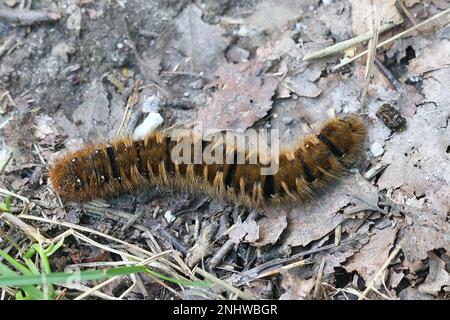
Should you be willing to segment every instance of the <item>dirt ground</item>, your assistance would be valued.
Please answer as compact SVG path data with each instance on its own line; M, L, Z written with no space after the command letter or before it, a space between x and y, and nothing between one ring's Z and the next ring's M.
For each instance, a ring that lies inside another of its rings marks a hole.
M248 299L448 299L450 287L449 223L450 201L450 14L432 18L450 7L450 0L387 0L373 7L370 0L152 1L124 0L84 0L36 1L0 0L0 181L2 193L13 192L11 212L50 241L69 230L62 247L49 258L53 272L106 267L131 260L154 259L149 266L167 276L192 280L209 280L210 286L202 287L171 283L144 273L116 278L86 297L98 299ZM120 135L130 134L149 112L158 112L164 119L163 126L188 125L200 119L209 126L244 132L248 128L278 128L287 147L325 119L331 108L337 114L362 113L370 130L363 155L347 177L312 201L279 209L250 210L236 204L187 191L157 189L86 203L62 203L48 182L48 166L67 151L114 138L123 122ZM6 218L0 220L0 248L16 258L33 240L32 236ZM336 50L333 54L316 58L309 55L341 41L357 38L353 44ZM100 282L89 281L80 286L65 286L64 297L73 299ZM375 28L379 31L378 42L361 39ZM372 54L375 44L383 44L375 54L351 60L366 49ZM14 20L6 7L26 14ZM38 17L28 14L26 8L41 12ZM409 29L413 30L392 40L395 36Z

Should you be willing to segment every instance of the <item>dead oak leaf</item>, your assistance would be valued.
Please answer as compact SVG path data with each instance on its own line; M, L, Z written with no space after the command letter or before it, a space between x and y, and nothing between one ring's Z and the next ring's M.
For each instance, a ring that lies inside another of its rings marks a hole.
M418 288L419 292L429 294L436 296L441 291L443 287L447 287L447 291L449 290L450 282L450 276L445 267L445 262L433 253L431 251L428 255L430 259L430 266L429 273L426 278L424 283L420 284Z
M278 216L269 218L270 217L264 217L260 219L257 223L259 227L259 239L254 244L257 246L263 246L269 244L274 244L278 239L284 230L287 226L286 214L281 212Z
M372 0L350 0L351 5L352 17L352 30L355 35L359 35L371 30L373 24L372 21L372 13L374 12L379 15L380 23L385 24L391 22L397 25L403 22L403 18L397 9L395 4L397 0L390 0L382 1L377 3L375 8L372 8Z
M438 39L440 40L435 40L430 43L425 47L418 52L416 52L416 58L413 59L408 66L408 70L413 73L417 75L422 75L425 73L432 71L437 70L441 68L450 66L450 41L445 39ZM439 52L439 55L434 53Z
M287 215L288 225L283 243L293 246L304 246L313 241L323 237L334 229L343 221L343 216L338 212L343 208L352 205L353 211L372 210L377 209L378 195L378 190L373 186L359 174L354 174L344 179L340 184L334 186L314 201L309 202L287 209ZM264 214L270 217L277 216L281 209L275 208L265 210Z
M286 291L280 296L280 300L304 300L310 297L312 291L315 285L316 280L313 278L308 279L304 279L297 275L290 272L284 272L283 275L283 279L281 283L281 287Z
M404 242L402 246L403 251L408 261L412 264L414 264L426 258L428 252L437 248L443 248L448 251L450 251L450 228L449 224L446 220L446 217L429 211L424 211L420 209L409 208L410 210L407 214L407 218L412 220L411 225L406 230L406 234Z
M237 244L243 241L252 243L256 242L259 238L259 227L257 223L253 220L247 221L242 222L239 216L237 223L234 226L229 233L229 238Z
M217 66L225 63L224 52L229 44L229 40L222 35L226 32L221 27L205 23L202 19L202 11L194 4L189 4L175 20L176 35L169 43L170 50L166 58L166 64L169 64L172 68L178 65L184 60L185 70L196 72L204 72L209 74L215 70Z
M408 122L407 129L401 133L397 133L386 145L386 151L383 157L383 163L390 164L378 180L378 185L380 189L397 188L404 185L411 186L414 190L416 195L423 195L438 191L444 185L450 185L450 164L447 151L448 145L448 138L450 135L450 126L441 129L437 128L435 124L440 123L442 119L439 118L448 116L448 112L437 113L432 116L428 117L417 115Z
M259 32L268 31L280 30L291 21L298 19L302 13L301 6L302 0L271 0L260 2L256 7L254 12L244 20L244 23L240 30L240 34L246 34L250 30L255 30Z
M272 106L272 102L271 98L273 95L278 83L276 79L264 75L265 67L265 63L258 61L251 61L251 62L240 64L227 64L218 69L216 74L219 78L218 83L218 89L209 100L206 107L200 110L197 115L197 119L202 125L203 130L211 130L215 131L230 130L244 131L258 120L265 116Z
M356 254L349 258L344 267L348 272L357 271L366 281L370 281L389 256L389 253L394 243L397 231L396 229L386 228L382 230L374 229L374 233L370 237L369 242L360 249Z

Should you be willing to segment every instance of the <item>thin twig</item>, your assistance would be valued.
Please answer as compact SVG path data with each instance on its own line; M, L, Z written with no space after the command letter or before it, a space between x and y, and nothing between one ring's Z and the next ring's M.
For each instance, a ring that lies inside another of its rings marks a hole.
M373 31L369 31L365 33L347 40L342 41L323 49L321 49L305 55L303 58L304 61L313 60L321 58L340 53L346 49L368 40L372 39ZM389 23L387 24L383 24L380 28L380 33L386 32L396 26L394 23Z
M321 292L322 283L323 273L325 265L326 259L324 256L321 261L315 286L313 296L314 299L317 299L319 296Z
M379 59L375 57L375 59L374 61L377 66L384 75L390 82L399 93L403 92L404 90L401 83L397 80L393 74L389 71Z
M374 62L376 55L376 51L379 35L379 17L375 10L376 6L372 4L372 24L373 36L369 43L368 48L369 53L367 57L365 79L365 83L362 94L361 99L361 112L364 113L366 112L366 97L369 85L373 75L373 68Z
M0 57L6 52L12 48L16 42L17 38L15 34L13 34L6 38L6 39L0 47Z
M10 23L19 25L24 26L32 25L37 23L48 22L53 22L58 20L62 17L59 13L48 11L27 10L25 9L20 10L18 9L13 9L3 5L0 5L0 20L4 20Z
M226 289L230 292L235 294L241 298L245 300L254 300L258 299L254 296L248 293L242 291L223 280L219 279L206 271L200 268L196 268L193 270L196 274L197 273L205 278L205 280L212 282Z
M417 25L417 23L414 17L413 16L405 6L403 2L403 0L397 0L397 2L396 2L405 15L408 19L413 25Z
M392 37L382 42L381 42L377 45L377 49L382 47L394 41L410 34L419 28L420 28L450 13L450 8L449 8L418 24ZM346 59L339 64L332 68L332 71L335 71L340 68L362 57L368 53L368 49L351 58L347 59Z
M138 80L135 84L131 93L127 101L124 114L121 122L117 131L116 136L120 136L122 133L123 128L128 125L130 119L131 113L131 108L135 106L139 101L139 89L142 85L142 80Z

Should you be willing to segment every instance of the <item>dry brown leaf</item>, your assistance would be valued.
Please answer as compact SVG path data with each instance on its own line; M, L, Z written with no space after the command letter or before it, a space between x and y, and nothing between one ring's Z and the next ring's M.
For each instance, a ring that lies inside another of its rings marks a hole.
M253 245L259 246L263 246L269 244L275 244L278 239L284 230L287 226L286 214L284 212L280 212L279 216L273 217L265 217L261 218L258 222L259 230L259 239Z
M239 217L237 222L234 227L229 233L229 237L234 243L239 243L243 241L253 243L258 240L260 236L259 233L259 226L254 220L241 222L243 221Z
M293 246L304 246L313 241L323 237L337 227L343 220L343 216L338 212L343 208L351 204L354 206L354 210L364 210L377 208L378 196L378 190L373 186L359 174L354 174L347 178L327 192L314 201L300 205L287 209L288 225L286 232L286 237L283 243ZM270 217L278 216L281 209L267 209L264 214Z
M445 267L445 262L433 253L431 251L428 255L430 259L429 273L426 278L424 283L420 284L418 288L419 292L433 295L437 296L440 291L445 287L447 287L447 291L449 290L450 282L450 276Z
M93 81L89 86L85 94L83 103L76 108L73 114L73 121L76 126L79 136L86 142L100 141L114 137L116 131L124 112L123 103L120 102L120 98L116 98L115 103L109 101L108 97L108 93L101 81Z
M389 256L390 250L394 243L397 231L396 229L386 228L382 230L374 229L374 231L370 238L369 242L360 249L361 250L347 260L344 267L349 273L355 270L367 281L370 281L378 270L379 270Z
M397 0L376 1L368 0L349 0L351 4L352 16L352 28L354 35L359 35L364 33L372 29L372 17L373 9L375 10L375 14L379 14L379 19L382 24L392 22L395 24L399 24L403 22L403 19L401 15L398 11L395 4ZM372 4L373 2L376 8L372 8Z
M426 109L424 105L409 122L405 131L397 134L386 144L386 151L383 157L383 162L389 165L377 182L380 189L397 188L404 185L412 187L416 195L429 195L439 190L444 186L450 184L450 163L447 152L450 127L446 124L450 111L430 104ZM435 85L433 94L428 88L432 84L425 80L424 91L427 99L440 105L444 106L450 93L444 91L445 81L450 81L450 74L445 78L441 78L442 82L436 79L430 81Z
M315 285L316 280L313 278L307 279L303 279L299 276L291 272L283 273L283 279L281 283L282 288L287 291L280 296L280 300L304 300L310 297L311 292Z
M416 52L416 58L410 61L408 68L409 71L416 75L422 75L425 73L443 68L444 67L450 68L450 40L440 39L438 40L432 41L425 47L418 52ZM436 54L437 51L440 54Z
M291 21L298 19L302 15L301 4L302 0L270 0L260 2L256 7L254 12L244 20L244 24L240 31L240 34L247 34L248 30L255 30L260 32L265 31L271 31L280 30Z
M189 4L176 19L175 22L177 36L169 42L171 49L165 59L170 68L183 64L179 71L204 72L209 76L220 65L225 63L224 51L229 46L229 40L222 35L225 33L221 27L205 23L202 19L202 11L194 4Z
M450 227L445 217L428 211L424 211L420 209L409 210L407 218L413 220L409 223L413 224L406 229L406 235L404 243L402 246L403 251L408 261L412 264L414 264L427 257L427 252L437 248L443 248L450 252Z
M254 122L265 116L272 105L271 99L277 86L277 80L272 77L268 77L264 75L265 66L263 62L256 61L242 64L227 64L221 67L216 73L219 77L218 86L217 90L207 104L207 107L200 110L197 115L197 120L201 122L203 126L203 130L232 130L243 131L254 124Z

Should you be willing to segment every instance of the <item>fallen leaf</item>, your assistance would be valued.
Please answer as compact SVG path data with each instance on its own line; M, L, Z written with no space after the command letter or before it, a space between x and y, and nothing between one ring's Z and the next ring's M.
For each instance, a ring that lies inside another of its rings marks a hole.
M382 230L374 229L372 234L368 243L361 248L357 253L348 259L344 266L344 267L348 272L357 271L359 275L363 277L366 281L370 281L378 270L379 270L389 256L390 250L394 243L397 231L396 229L386 228Z
M267 1L263 1L257 4L255 10L251 15L244 19L244 24L240 31L240 35L244 33L243 28L247 30L255 30L260 32L265 31L269 31L280 30L291 21L298 19L302 15L301 4L302 0L271 0Z
M438 40L432 41L425 47L418 52L416 52L416 59L411 60L408 66L408 70L414 74L418 75L422 75L428 72L437 70L445 67L448 68L450 67L450 40L440 39ZM440 54L435 54L436 52L440 52Z
M299 276L294 274L290 272L283 273L283 278L281 282L281 286L286 292L280 296L280 300L304 300L310 297L311 292L314 287L316 282L314 278L307 279L303 279Z
M229 233L229 238L237 244L243 241L253 243L259 239L259 226L254 220L241 222L243 221L239 217L237 222L234 227Z
M286 232L284 243L292 246L305 246L312 241L319 239L323 237L337 227L343 220L343 218L339 211L350 204L354 206L354 211L359 211L376 208L378 200L378 190L373 186L359 174L354 174L347 178L314 201L310 202L287 209L288 226ZM267 209L264 213L266 216L273 217L280 214L280 209Z
M420 284L418 288L419 292L433 295L434 296L438 296L438 293L445 287L450 287L450 276L445 267L445 262L433 253L430 252L428 255L430 259L430 263L429 272L424 283ZM450 288L447 288L447 292Z
M169 43L168 47L171 48L165 58L166 63L172 68L184 61L180 71L203 72L208 75L212 73L218 66L224 64L226 61L224 53L229 44L229 40L222 35L226 32L221 27L208 24L202 20L202 11L194 4L189 4L175 20L176 35Z
M351 5L352 17L352 28L354 35L359 35L364 33L372 29L372 14L375 10L375 14L379 15L378 17L381 24L385 24L391 22L397 25L403 22L402 16L397 9L395 4L397 0L391 0L381 1L375 4L372 0L349 0ZM375 7L372 7L372 3L374 3Z
M263 246L269 244L275 244L276 242L287 226L287 222L285 213L281 212L278 216L274 217L264 217L260 219L257 223L259 227L259 239L253 244L256 246Z
M265 64L254 60L250 62L242 64L226 64L219 69L216 74L219 76L218 89L209 100L206 107L198 111L197 119L202 125L204 130L212 130L216 131L227 130L232 130L243 131L254 124L258 120L265 116L272 105L271 97L273 96L277 85L277 80L272 77L264 76Z

